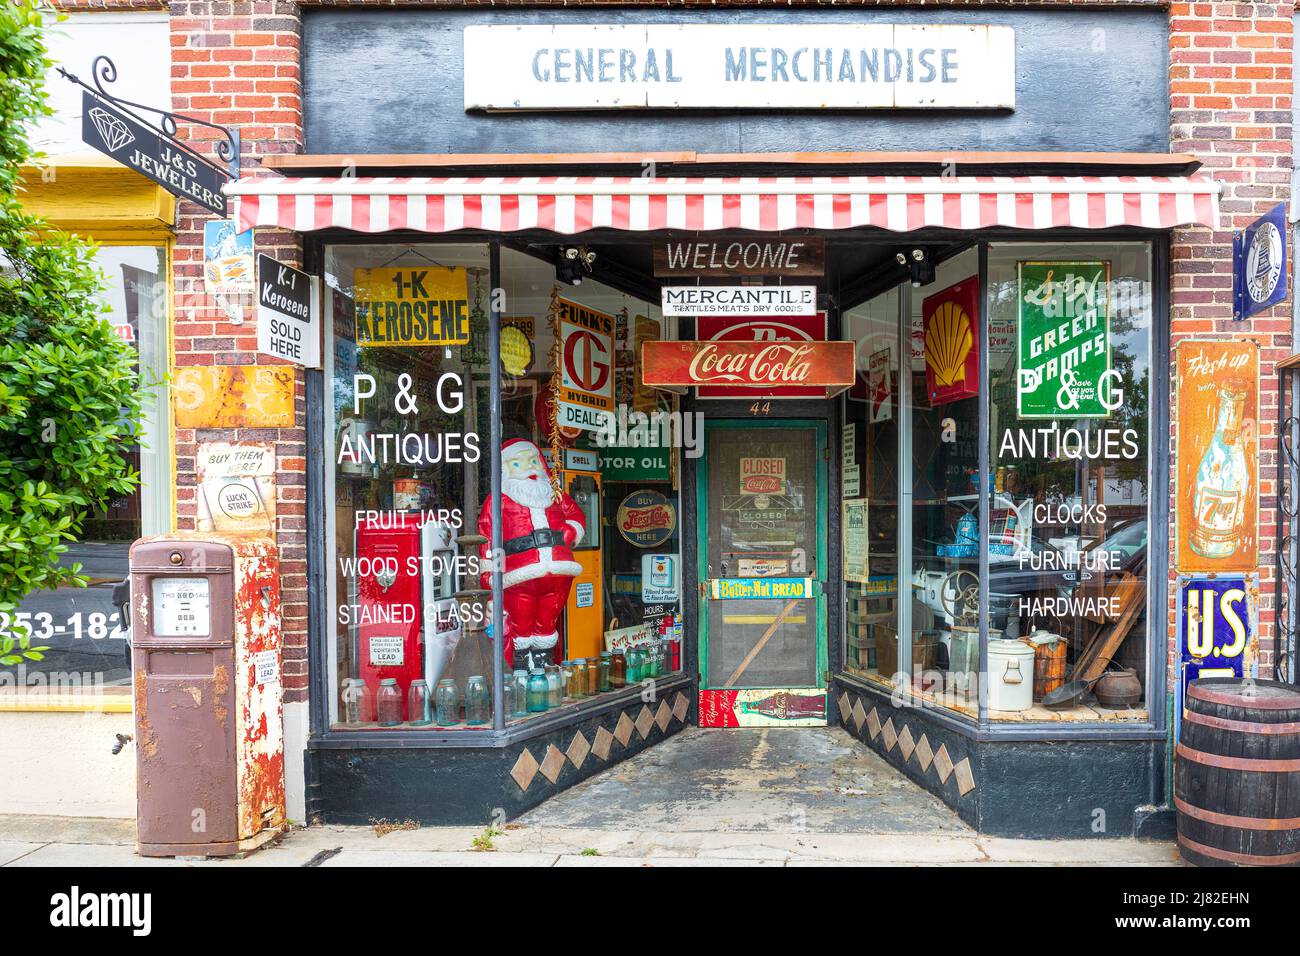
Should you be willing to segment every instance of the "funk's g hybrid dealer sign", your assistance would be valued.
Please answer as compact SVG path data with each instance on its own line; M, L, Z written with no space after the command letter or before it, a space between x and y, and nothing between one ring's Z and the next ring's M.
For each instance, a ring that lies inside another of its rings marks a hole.
M1012 27L972 25L810 24L694 24L514 26L478 25L464 28L464 102L466 110L734 108L849 109L931 108L1013 109L1015 105L1014 31Z

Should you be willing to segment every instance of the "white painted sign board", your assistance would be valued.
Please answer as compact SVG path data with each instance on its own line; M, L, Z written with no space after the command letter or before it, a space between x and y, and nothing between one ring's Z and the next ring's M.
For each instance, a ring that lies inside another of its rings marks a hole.
M718 315L727 316L806 316L817 311L817 286L661 286L661 308L663 315L681 317Z
M463 30L465 110L630 109L715 108L754 109L1015 109L1015 40L1013 27L976 25L813 24L692 24L620 25L473 25Z

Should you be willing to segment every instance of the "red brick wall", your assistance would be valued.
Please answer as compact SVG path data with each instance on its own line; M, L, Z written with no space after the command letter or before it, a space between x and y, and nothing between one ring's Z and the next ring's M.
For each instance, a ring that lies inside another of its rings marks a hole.
M1172 253L1171 343L1190 336L1256 339L1261 347L1260 423L1260 676L1270 676L1275 630L1275 577L1277 430L1277 385L1274 363L1292 353L1291 304L1288 300L1241 323L1232 319L1232 236L1280 202L1289 201L1292 161L1293 3L1197 2L1170 5L1171 150L1194 153L1204 162L1204 171L1222 183L1220 230L1198 228L1175 231ZM1176 661L1173 554L1170 550L1170 660ZM1178 402L1172 401L1171 421L1176 435Z
M171 4L172 108L180 113L241 129L243 174L254 171L261 156L302 149L301 90L299 68L300 21L297 4L272 0L178 0ZM181 529L193 529L196 516L195 456L200 442L224 440L274 442L277 456L277 542L280 548L284 645L284 684L287 702L307 699L306 484L305 375L295 372L295 428L178 429L176 438L178 523ZM176 299L174 342L176 366L227 364L280 364L257 353L251 296L241 303L246 322L234 325L203 287L203 223L213 216L199 206L182 202L178 208L174 276ZM258 230L255 248L285 262L301 264L301 244L293 234ZM188 126L184 133L211 151L214 132Z

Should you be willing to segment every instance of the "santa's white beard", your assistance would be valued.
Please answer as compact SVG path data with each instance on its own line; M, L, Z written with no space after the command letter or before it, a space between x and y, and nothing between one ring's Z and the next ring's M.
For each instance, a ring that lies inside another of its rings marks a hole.
M544 476L537 479L511 477L502 479L502 490L504 495L517 503L530 508L544 508L552 504L554 500L553 490L548 480Z

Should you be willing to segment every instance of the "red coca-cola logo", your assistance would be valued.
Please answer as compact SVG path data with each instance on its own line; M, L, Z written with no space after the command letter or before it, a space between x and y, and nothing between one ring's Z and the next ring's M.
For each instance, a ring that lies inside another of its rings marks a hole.
M748 476L742 479L742 493L749 494L780 494L783 489L783 483L781 478L774 476Z

